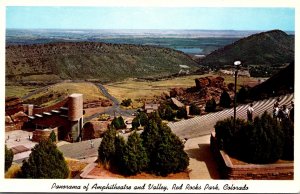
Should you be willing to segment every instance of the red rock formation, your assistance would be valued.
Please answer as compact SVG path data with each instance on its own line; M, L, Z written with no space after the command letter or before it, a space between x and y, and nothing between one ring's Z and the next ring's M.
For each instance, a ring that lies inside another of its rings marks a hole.
M170 97L174 97L183 95L185 92L186 91L182 88L172 88L170 92Z
M88 122L83 126L82 133L82 140L88 140L96 138L102 137L104 133L107 129L107 125L110 123L106 121L90 121L92 122Z

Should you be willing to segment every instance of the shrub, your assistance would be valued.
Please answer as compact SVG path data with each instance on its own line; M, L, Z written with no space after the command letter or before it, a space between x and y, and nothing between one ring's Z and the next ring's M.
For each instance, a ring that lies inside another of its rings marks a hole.
M121 105L127 107L131 105L132 101L131 99L124 99L123 101L122 99Z
M181 118L187 119L188 117L187 112L185 108L186 107L182 107L178 109L180 110L177 111L177 115L176 115L178 119L183 119Z
M241 103L245 103L247 99L249 96L249 92L247 88L245 87L241 87L237 94L237 102Z
M23 160L23 164L21 168L21 177L24 178L31 178L58 179L67 178L69 174L69 170L68 168L65 160L62 153L57 149L56 145L52 143L53 142L49 140L47 141L42 141L33 148L28 160L28 161Z
M145 126L148 122L148 117L146 113L142 112L140 114L139 112L139 116L138 114L140 120L140 124L143 126Z
M283 119L281 123L281 126L283 130L284 136L284 141L283 152L282 159L290 160L294 160L294 124L291 120L287 119Z
M114 127L113 126L109 126L108 130L105 133L102 140L98 150L98 160L103 164L108 165L110 161L114 158L115 152L115 143L116 131Z
M147 155L145 149L142 144L142 140L139 135L135 132L128 137L127 145L122 148L124 149L123 154L123 166L122 173L126 175L134 175L140 172L147 167L148 161Z
M221 95L220 98L220 106L226 108L230 108L231 100L231 99L228 93L224 90Z
M148 124L146 125L141 137L143 140L143 144L146 149L147 154L149 161L148 170L158 175L165 176L170 173L174 173L182 171L186 169L189 163L189 159L187 155L184 151L184 147L182 143L176 135L172 133L171 129L167 125L162 123L161 121L157 122L154 120L150 119Z
M160 128L161 137L157 140L156 146L156 150L154 153L152 160L152 165L154 173L159 174L157 175L165 176L171 173L175 173L183 171L186 169L189 163L189 159L188 156L184 150L184 146L180 140L176 135L172 133L170 129L167 125L163 124Z
M205 111L208 112L214 112L216 109L216 103L214 98L212 98L212 99L206 102Z
M158 111L160 118L170 121L173 121L175 119L176 115L176 111L173 110L170 105L163 104L159 107Z
M122 129L126 128L126 125L124 121L123 117L119 116L120 117L115 117L112 121L111 125L116 129Z
M20 164L12 164L10 168L6 171L5 176L5 178L19 178L19 176L21 172L21 166L18 165Z
M200 108L194 104L191 104L190 109L190 114L193 115L200 115L201 113Z
M6 145L5 146L5 172L9 169L12 164L13 160L13 155L14 155L11 149L8 149Z
M56 135L53 129L52 132L50 134L49 138L52 142L56 142Z
M132 121L132 127L133 129L137 129L140 125L140 120L138 116L136 116Z
M173 121L175 118L176 114L173 109L169 106L167 106L165 110L165 118L163 118L169 121Z
M107 121L110 117L110 115L106 114L101 114L98 118L99 121Z
M260 117L256 117L253 123L247 122L243 120L237 119L235 130L233 124L233 119L227 119L222 121L218 121L215 127L217 141L220 148L225 150L228 154L246 162L251 163L259 163L257 164L270 163L274 162L282 156L283 152L283 146L284 141L282 129L276 119L272 118L273 117L266 112Z
M114 142L115 150L114 156L112 160L112 168L119 172L119 173L124 174L125 174L125 170L124 169L126 168L125 165L126 164L128 159L126 155L126 149L127 149L125 141L123 137L118 135L116 137Z

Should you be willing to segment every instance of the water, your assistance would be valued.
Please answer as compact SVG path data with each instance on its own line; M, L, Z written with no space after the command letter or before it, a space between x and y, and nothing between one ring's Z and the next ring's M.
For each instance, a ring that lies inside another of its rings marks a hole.
M184 48L186 47L182 48L178 47L180 48L175 48L175 49L183 52L187 54L202 54L203 53L203 49L197 47L189 48Z

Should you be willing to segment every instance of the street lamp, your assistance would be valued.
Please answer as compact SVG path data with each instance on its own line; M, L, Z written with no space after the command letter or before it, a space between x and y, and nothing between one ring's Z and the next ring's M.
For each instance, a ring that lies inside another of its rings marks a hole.
M236 94L237 82L237 78L238 70L241 64L241 61L236 61L234 62L235 72L235 80L234 95L234 128L235 130L236 122Z

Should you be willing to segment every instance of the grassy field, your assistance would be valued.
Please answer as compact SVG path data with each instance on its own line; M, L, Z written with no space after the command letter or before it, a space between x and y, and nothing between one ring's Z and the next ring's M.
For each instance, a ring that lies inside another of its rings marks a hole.
M216 74L207 74L203 75L193 75L164 80L158 81L152 82L154 81L139 81L132 79L128 79L125 81L113 83L105 85L110 94L117 98L120 102L124 99L129 98L133 100L133 107L135 108L143 105L142 104L141 100L149 100L153 99L153 96L159 96L164 93L169 94L170 89L176 87L188 88L194 86L195 86L195 79L197 78L209 76L219 76ZM257 78L239 77L238 80L238 85L243 85L249 82L257 81ZM234 82L234 76L221 76L225 78L225 82L226 84Z
M38 86L34 87L36 86L5 86L5 96L7 97L11 96L22 97L34 90L39 88Z
M27 104L29 102L45 106L53 104L60 101L65 98L70 94L75 93L82 93L84 102L97 101L97 100L106 99L102 94L98 88L93 84L91 83L82 82L78 83L63 83L55 84L51 86L45 90L36 94L32 96L28 99L26 99Z

